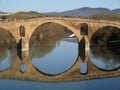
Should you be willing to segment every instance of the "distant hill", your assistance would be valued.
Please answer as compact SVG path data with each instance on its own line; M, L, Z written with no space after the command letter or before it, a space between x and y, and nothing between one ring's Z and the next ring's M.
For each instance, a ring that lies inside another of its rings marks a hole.
M112 13L120 14L120 9L114 9L116 10L112 10Z
M105 8L96 8L82 7L84 8L73 9L75 10L70 10L62 12L55 12L41 13L35 11L23 12L25 11L19 12L18 12L11 14L5 18L10 19L23 19L21 18L27 19L32 18L39 17L47 15L63 16L72 16L79 17L77 16L82 17L87 17L95 19L102 19L113 20L114 17L114 20L120 20L119 17L120 19L120 9L116 9L112 10ZM0 11L1 16L2 14L6 14L6 12L2 12Z
M88 17L94 14L99 14L100 13L107 12L111 13L120 14L120 9L110 10L106 8L94 8L85 7L81 8L72 10L70 10L62 12L54 12L44 13L47 15L52 15L65 16L75 16Z
M36 11L30 11L25 13L32 14L42 14L43 16L43 14Z
M4 12L0 11L0 14L6 14L8 13Z

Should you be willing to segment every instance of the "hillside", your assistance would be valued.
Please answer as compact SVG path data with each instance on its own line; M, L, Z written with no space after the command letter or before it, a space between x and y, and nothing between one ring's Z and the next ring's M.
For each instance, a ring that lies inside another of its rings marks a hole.
M12 20L13 19L26 19L40 17L45 15L43 14L32 11L29 12L19 12L12 14L8 16L8 19Z
M53 15L54 16L68 16L81 17L85 17L95 19L99 19L114 20L120 20L120 9L116 9L112 10L105 8L96 8L82 7L84 8L73 9L75 10L70 10L62 12L54 12L44 13L40 13L35 11L23 12L25 11L19 12L18 12L11 14L8 16L0 16L0 19L4 20L7 19L11 20L14 19L26 19L39 17L47 15L49 16ZM0 12L1 14L6 12Z
M54 12L44 13L47 15L51 15L64 16L75 16L88 17L94 14L99 14L100 13L107 12L116 14L120 14L120 9L110 10L106 8L94 8L85 7L77 9L61 12Z
M109 20L116 21L120 20L120 14L109 13L107 12L102 12L104 13L94 14L89 17L89 18L98 20L102 19L105 20Z

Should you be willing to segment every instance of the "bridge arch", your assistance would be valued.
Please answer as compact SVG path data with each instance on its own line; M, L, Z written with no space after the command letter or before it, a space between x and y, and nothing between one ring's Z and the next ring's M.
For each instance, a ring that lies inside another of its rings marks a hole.
M93 26L92 26L88 29L91 29L89 33L89 37L88 35L89 38L88 38L90 42L92 36L98 31L104 28L109 27L113 28L117 28L120 29L120 27L116 25L113 25L109 24L107 25L101 25L97 27ZM94 28L93 29L93 27L94 27ZM109 29L110 29L111 28L109 28Z
M96 37L96 36L99 37L98 34L101 34L101 37L107 36L106 35L108 36L105 38L109 38L109 35L110 37L113 33L114 34L113 39L116 34L116 36L119 40L120 38L120 28L115 26L107 25L108 26L101 27L94 31L91 35L89 42L91 43L92 39ZM96 39L98 39L97 37ZM103 36L103 35L104 35L105 36Z
M97 68L108 71L114 70L119 68L120 64L119 62L118 62L120 58L119 55L120 51L119 47L120 39L120 28L113 26L106 26L101 28L100 28L95 32L93 34L90 40L90 51L91 51L90 55L90 59ZM103 66L101 66L97 63L96 62L96 61L101 62L105 63L104 64ZM108 68L105 68L105 64L107 67ZM102 58L102 59L99 58L103 57ZM108 67L110 66L111 66L113 67ZM94 60L93 58L94 55ZM115 64L116 63L118 64Z
M61 75L67 72L74 66L75 66L76 63L78 59L78 54L76 58L74 61L76 61L71 65L73 66L71 66L66 70L57 74L53 75L55 74L50 74L53 76L54 76L58 75L56 76ZM36 30L34 30L33 35L35 31L36 32L38 29L40 32L39 28L43 25L48 23L49 25L49 23L53 23L55 22L48 22L44 23L40 25L36 28ZM49 75L43 72L38 70L39 72L44 74L47 75ZM61 26L66 27L57 23L55 24L57 24ZM29 40L29 44L30 46L30 42ZM36 70L38 69L36 68L35 68ZM68 29L67 26L66 28ZM49 27L48 29L50 30ZM72 30L71 31L74 33ZM43 26L43 27L44 27L45 26ZM44 29L43 28L43 30L44 30ZM32 37L32 36L31 35L31 37ZM31 38L30 39L31 41ZM78 39L77 40L78 42ZM76 50L76 52L77 52L77 51ZM79 53L79 52L78 51L78 53ZM33 64L33 66L34 66L34 65Z
M30 36L31 37L33 33L36 29L42 25L46 24L47 23L55 23L63 26L67 28L75 34L78 39L81 38L80 35L81 37L80 32L80 31L73 26L72 26L70 22L66 22L61 20L45 20L47 21L43 21L41 22L39 21L36 26L32 29L32 32Z
M12 37L13 38L12 41L17 42L15 36L14 38L14 34L10 31L4 28L0 27L0 31L1 30L5 32L8 32ZM2 34L4 33L0 33ZM3 36L4 36L5 35L3 35ZM7 38L6 37L6 39L7 39Z
M15 37L13 36L11 32L5 29L0 27L0 64L1 62L0 67L3 67L4 65L4 68L0 68L0 72L3 71L8 70L11 66L12 68L12 66L14 63L16 59L17 55L17 49L16 51L17 46Z

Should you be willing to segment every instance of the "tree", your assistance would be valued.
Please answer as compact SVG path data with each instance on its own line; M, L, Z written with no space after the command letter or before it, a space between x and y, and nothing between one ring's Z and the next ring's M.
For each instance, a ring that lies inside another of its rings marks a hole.
M90 18L98 20L102 20L100 19L105 20L106 20L119 21L120 19L120 14L109 13L107 12L101 12L103 13L95 14L91 15Z
M8 17L4 15L2 16L1 17L2 20L6 20L7 18Z

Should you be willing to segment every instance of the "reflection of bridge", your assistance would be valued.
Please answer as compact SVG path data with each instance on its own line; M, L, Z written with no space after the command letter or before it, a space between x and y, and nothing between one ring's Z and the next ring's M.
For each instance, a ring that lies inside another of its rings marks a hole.
M1 72L0 73L0 78L14 79L18 79L22 80L23 79L28 80L45 81L65 81L69 81L84 80L91 79L102 78L111 77L120 76L120 69L119 69L115 71L110 71L108 72L97 69L91 62L89 56L89 43L90 39L94 32L101 28L105 26L114 26L120 28L120 23L118 22L102 21L98 21L86 19L76 18L75 18L57 17L42 17L44 18L32 19L28 20L10 21L6 21L0 22L0 27L6 30L7 30L12 33L12 34L15 38L17 42L20 40L19 30L19 26L23 25L25 28L26 35L25 36L23 39L23 47L28 48L29 48L29 40L32 34L36 29L39 26L45 23L52 22L57 23L64 26L68 28L72 31L73 31L77 38L78 38L79 42L82 37L80 34L80 25L83 23L87 23L88 25L88 36L86 36L87 48L87 55L85 61L88 62L88 73L85 75L81 75L80 72L80 64L82 60L81 60L79 56L78 59L75 65L69 70L64 73L60 74L61 75L51 76L45 75L37 71L33 66L30 59L29 55L29 51L23 52L23 58L25 62L24 62L26 65L26 71L25 73L21 73L20 70L20 64L22 63L20 59L19 60L18 56L15 62L12 67L5 71Z

